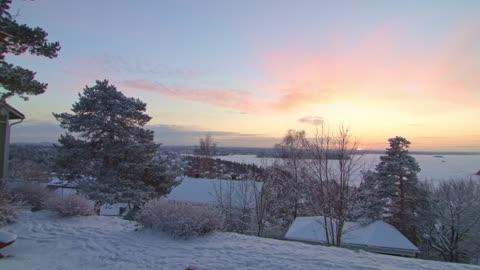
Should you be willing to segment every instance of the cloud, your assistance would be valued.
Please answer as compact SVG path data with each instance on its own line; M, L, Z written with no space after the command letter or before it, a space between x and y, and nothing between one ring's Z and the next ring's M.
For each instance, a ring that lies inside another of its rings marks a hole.
M247 146L270 147L279 139L258 134L252 134L214 130L210 130L197 127L193 127L172 125L147 125L146 128L154 131L156 142L166 145L194 145L198 144L199 139L207 134L211 134L220 146ZM12 126L11 137L12 143L56 143L60 135L66 132L56 123L45 121L28 120L18 125Z
M65 67L64 70L67 74L77 77L86 78L105 78L113 76L128 76L132 75L153 76L157 78L170 79L190 79L195 78L204 74L204 72L197 68L187 67L173 67L164 65L159 63L155 63L147 59L138 57L129 57L117 55L104 54L99 56L83 58Z
M121 88L146 91L166 96L179 98L189 100L197 101L225 108L237 110L242 112L255 110L258 106L258 102L249 91L230 89L221 89L201 88L195 89L182 87L168 86L162 83L143 80L125 80L117 82L117 86Z
M301 123L303 123L310 124L316 126L322 125L324 123L324 119L322 117L316 116L307 116L299 119L297 120Z
M261 134L251 134L235 132L220 131L205 129L197 127L192 127L172 125L151 125L146 128L153 130L155 133L155 137L156 141L166 145L194 145L198 144L199 139L209 133L220 146L229 146L252 147L272 147L278 140L278 138L260 135Z
M25 143L29 142L38 143L52 143L56 142L60 135L64 132L62 128L56 123L45 121L38 121L28 119L18 125L14 125L11 130L11 141L14 143Z
M480 46L480 28L465 27L458 29L458 34L445 35L430 49L424 44L415 43L419 39L410 37L410 33L393 27L381 28L355 40L353 43L340 36L325 39L327 44L324 49L305 53L299 50L274 50L263 52L260 58L272 87L267 91L276 97L273 108L283 111L291 110L314 104L321 104L350 101L367 103L391 101L400 102L412 100L423 100L474 105L480 85L480 81L476 79L480 73L480 52L474 48Z
M480 73L480 52L476 49L480 44L480 28L471 23L448 32L439 38L425 40L413 36L411 30L395 26L380 27L352 40L348 35L337 34L323 37L325 41L321 48L305 49L300 45L288 49L282 48L257 51L256 63L262 78L248 88L226 88L211 82L220 76L227 75L220 69L214 75L205 73L201 68L169 67L142 58L107 55L85 59L66 68L67 73L85 78L111 78L121 88L144 91L191 101L195 101L231 110L243 112L278 112L299 111L309 106L348 102L360 104L398 106L412 100L430 102L428 106L417 106L411 109L429 111L440 109L452 109L444 104L464 104L473 106L480 96L478 92L480 82L477 78Z

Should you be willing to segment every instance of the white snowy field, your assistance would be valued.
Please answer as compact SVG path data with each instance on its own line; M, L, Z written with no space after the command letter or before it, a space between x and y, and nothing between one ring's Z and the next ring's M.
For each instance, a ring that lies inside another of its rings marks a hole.
M142 229L135 232L135 222L128 221L115 217L96 216L90 217L58 218L54 213L43 211L39 212L24 212L18 223L0 228L19 235L17 242L1 251L14 257L0 260L0 270L13 270L28 269L32 270L89 269L93 270L102 269L184 269L191 264L199 269L276 269L362 269L366 270L383 269L480 269L479 267L388 256L331 247L315 246L306 244L247 236L231 233L215 233L208 236L187 240L176 240L165 234Z
M418 176L420 180L430 180L435 181L444 180L452 178L469 178L480 179L480 176L475 175L480 169L480 155L444 155L440 156L428 155L413 155L419 164L421 171ZM217 156L216 158L229 161L250 164L254 164L260 166L267 166L272 164L275 160L275 158L260 158L253 155L231 155L229 156ZM374 169L376 164L379 162L380 154L366 154L361 157L362 170Z

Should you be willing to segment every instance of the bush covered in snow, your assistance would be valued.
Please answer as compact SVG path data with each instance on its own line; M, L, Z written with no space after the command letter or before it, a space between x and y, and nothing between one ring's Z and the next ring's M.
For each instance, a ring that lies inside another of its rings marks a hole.
M12 197L8 194L5 192L0 190L0 226L15 222L17 217L17 213L19 209L20 205L20 203L14 201Z
M33 211L42 209L46 208L47 201L49 200L53 193L48 190L42 185L38 183L26 182L26 183L16 186L12 189L12 193L16 195L19 199L27 203L31 206Z
M162 199L154 199L147 202L140 210L136 216L137 221L146 227L170 233L176 237L182 238L186 238L203 235L216 230L222 230L224 223L224 217L218 209L206 206L187 203L183 203L173 202Z
M58 212L62 216L84 216L95 215L94 202L80 195L74 194L66 196L55 196L50 199L47 204L47 208L54 211Z

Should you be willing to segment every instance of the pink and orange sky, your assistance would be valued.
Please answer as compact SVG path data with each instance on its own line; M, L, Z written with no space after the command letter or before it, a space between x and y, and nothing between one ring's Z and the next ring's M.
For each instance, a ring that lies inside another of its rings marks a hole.
M137 97L148 103L148 113L153 117L150 128L155 129L157 141L168 145L195 144L204 133L211 132L221 146L247 146L270 147L290 128L312 131L320 120L332 127L343 124L349 127L365 149L384 149L388 137L400 135L412 140L414 150L463 151L480 151L480 1L473 1L180 1L80 1L38 0L33 2L18 0L14 7L20 11L18 21L43 28L49 32L51 39L60 41L62 49L57 59L51 60L29 56L9 57L10 61L36 70L38 79L49 82L49 90L43 95L31 98L27 103L13 98L11 103L27 115L28 119L14 130L13 141L54 142L61 131L50 113L68 111L84 86L93 84L96 79L108 79L127 95Z

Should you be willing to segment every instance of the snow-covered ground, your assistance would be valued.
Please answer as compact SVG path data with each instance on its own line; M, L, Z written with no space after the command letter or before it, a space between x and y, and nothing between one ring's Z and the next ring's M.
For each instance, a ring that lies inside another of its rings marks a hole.
M300 243L260 238L229 233L217 233L204 237L188 240L176 240L165 234L146 230L135 231L135 223L115 217L96 216L90 217L60 218L49 212L25 212L18 223L1 228L18 235L17 242L1 251L15 257L0 260L0 270L34 269L41 270L69 269L73 270L80 269L170 269L184 269L191 264L203 269L363 269L367 270L382 269L480 269L474 266L436 262L380 255L337 248L307 245Z

